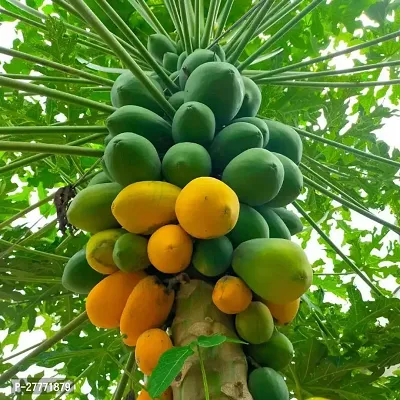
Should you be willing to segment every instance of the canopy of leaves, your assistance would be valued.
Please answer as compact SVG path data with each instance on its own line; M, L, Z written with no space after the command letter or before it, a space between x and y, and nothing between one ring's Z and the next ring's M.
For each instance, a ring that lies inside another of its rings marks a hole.
M388 282L400 284L398 237L387 229L372 223L356 226L353 212L306 185L299 203L322 229L386 296L379 297L364 287L354 272L310 227L298 236L304 248L319 254L309 253L316 274L312 291L303 301L299 315L289 327L283 328L295 346L295 362L285 373L290 388L298 400L319 395L333 400L400 399L400 387L397 367L400 363L400 324L399 301L387 287ZM0 328L9 333L0 346L0 355L10 345L16 348L23 333L41 329L48 338L84 310L84 296L73 295L61 286L61 277L65 261L84 245L88 238L84 233L60 235L54 222L55 208L50 200L24 218L2 228L0 235ZM400 150L391 148L374 134L399 108L400 86L360 88L287 87L270 84L263 86L263 103L259 114L310 131L317 135L351 147L400 162ZM274 49L284 49L278 55L253 65L249 69L268 71L328 52L367 41L400 29L400 2L387 0L325 1L274 44ZM27 5L49 16L41 29L8 15L0 14L1 21L15 21L16 38L11 45L13 49L80 69L110 79L118 75L108 68L125 68L107 46L93 46L67 26L84 27L82 20L58 4L38 0L26 0ZM314 140L303 138L305 156L303 163L373 213L383 215L392 222L400 221L398 167L359 156ZM96 399L110 399L130 350L124 347L116 330L100 330L87 323L34 360L38 366L57 367L59 373L77 381L77 392L86 378ZM5 221L51 194L58 188L74 182L93 165L95 159L88 157L34 156L0 151L0 221ZM0 126L103 125L105 117L101 112L4 88L0 88ZM357 65L397 60L400 56L399 40L391 40L362 50L343 60ZM152 29L127 0L108 1L145 44ZM110 89L68 82L45 82L46 86L108 104ZM87 133L2 135L1 140L64 144L87 137ZM6 74L30 74L34 72L49 76L68 76L55 70L14 57L1 62ZM324 77L323 81L350 82L377 80L381 77L398 78L399 67L344 76ZM167 32L173 32L173 25L161 0L147 2ZM226 27L233 23L251 7L251 1L235 1ZM112 32L119 34L118 29L98 7L96 1L88 0L88 4ZM0 7L37 22L43 22L5 0L0 0ZM266 33L272 36L294 16L292 12L272 26ZM241 60L259 48L263 39L257 38L247 45ZM316 72L332 68L332 62L323 62L301 69ZM140 390L140 373L136 371L131 382L135 391ZM1 171L9 163L25 159L17 169ZM102 137L89 140L91 147L102 147ZM12 365L7 361L0 364L0 373ZM303 9L310 1L303 1L298 8ZM84 398L68 394L67 399ZM304 172L323 186L327 185Z

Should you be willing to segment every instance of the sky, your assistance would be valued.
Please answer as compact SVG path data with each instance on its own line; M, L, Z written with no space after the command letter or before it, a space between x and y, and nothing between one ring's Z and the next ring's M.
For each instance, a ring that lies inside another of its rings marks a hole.
M400 121L400 115L384 120L384 126L375 132L378 139L383 140L393 149L395 148L400 149L400 135L399 131ZM326 261L325 272L331 272L333 267L331 261L325 256L324 246L318 243L318 234L314 231L308 244L306 251L311 263L321 258ZM11 346L6 346L4 350L4 356L6 357L45 339L45 334L39 329L32 332L25 332L21 335L18 347L11 352ZM16 35L14 27L15 23L7 23L0 24L0 45L6 47L12 47L12 43ZM352 211L352 220L351 225L360 229L371 229L375 226L381 229L378 224ZM335 59L331 60L330 65L340 69L347 68L354 65L352 60L356 58L362 60L362 56L358 53L353 53L351 57L345 56L341 56ZM57 374L56 369L43 368L32 366L18 376L26 376L31 373L33 374L44 370L46 378ZM354 282L362 292L364 300L368 300L372 299L369 288L366 285L360 278L356 277ZM16 225L28 221L32 224L36 223L41 216L38 210L34 210L24 218L16 221ZM328 292L324 301L341 304L344 312L350 305L344 300L339 298ZM382 286L389 290L395 290L398 286L394 278L389 277L385 281L381 282ZM395 222L394 217L387 211L377 214L391 222ZM341 243L340 236L342 231L334 230L332 233L337 243ZM394 109L387 95L382 101L382 105ZM321 109L321 115L318 122L322 129L327 124ZM349 125L357 123L357 115L348 115ZM34 230L38 229L50 221L43 218L40 222L36 224ZM389 72L385 69L380 76L380 80L386 80ZM393 232L387 236L386 241L390 239L393 240L399 239ZM35 326L39 328L44 321L42 317L38 317ZM90 392L90 386L86 383L82 389L85 394ZM0 343L5 337L8 331L0 331ZM0 55L0 62L10 60L9 56ZM367 17L363 17L364 25L373 24ZM33 194L31 200L32 204L38 201L37 195ZM385 257L385 250L383 245L382 251L375 255ZM25 354L13 359L13 363L19 361ZM347 276L342 278L351 280L354 276ZM13 177L15 182L21 184L17 177ZM348 255L348 250L344 245L343 250ZM295 236L294 241L301 242ZM95 399L90 394L88 399ZM334 50L331 46L327 52ZM340 51L341 47L335 49ZM0 68L3 73L4 70Z

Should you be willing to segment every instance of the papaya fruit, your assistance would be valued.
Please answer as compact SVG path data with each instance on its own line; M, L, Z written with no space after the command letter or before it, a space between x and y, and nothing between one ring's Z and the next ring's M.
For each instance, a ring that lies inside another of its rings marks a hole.
M217 43L210 48L211 52L212 51L218 56L221 62L225 62L226 60L226 56L225 51L224 51L222 46Z
M281 207L282 208L272 208L273 211L280 217L287 227L290 232L292 236L297 234L298 233L302 232L303 228L303 225L300 218L294 213L291 211Z
M258 148L254 148L245 151L233 159L227 166L223 172L222 177L222 181L224 182L236 192L240 201L251 206L259 206L266 203L275 197L278 193L283 183L284 175L284 170L281 161L272 153L267 150Z
M258 368L254 370L250 373L248 382L249 390L254 400L289 400L289 392L287 386L283 377L277 372L271 368L264 367L262 368Z
M284 170L284 178L282 186L277 195L271 200L267 204L268 206L273 207L283 207L293 202L300 194L302 190L303 186L303 176L299 168L292 160L287 157L283 155L278 153L273 153L281 162L283 166Z
M259 88L255 82L251 79L245 76L242 76L245 92L243 101L240 109L234 118L251 117L255 117L260 109L262 98L261 92Z
M151 236L148 243L148 256L151 263L155 268L164 273L179 273L186 269L190 265L193 249L193 243L191 237L178 225L165 225L154 232Z
M131 71L126 71L117 78L114 83L111 90L111 102L114 107L119 108L128 105L133 105L142 107L152 111L159 115L163 115L163 111L158 103L144 85L133 75ZM160 84L153 78L149 77L156 88L162 93L163 90Z
M231 241L234 247L235 248L244 242L252 239L261 238L269 238L269 229L268 225L262 215L253 208L245 204L241 203L240 208L239 217L237 223L231 232L229 232L227 236Z
M176 45L177 53L180 54L184 51L184 47L182 41L183 40L178 39L176 43Z
M192 260L193 267L202 274L209 277L214 277L222 274L230 267L233 254L233 247L231 242L225 235L214 239L202 240L198 240L195 242Z
M113 137L114 136L109 133L104 139L104 145L107 146L110 141Z
M268 126L270 134L270 138L266 148L268 151L279 153L284 155L293 161L297 166L300 162L302 157L303 145L300 137L298 133L292 128L282 123L275 121L264 119L264 120Z
M209 149L209 152L211 157L213 169L216 173L221 173L229 163L231 161L237 156L246 150L253 148L262 148L263 142L263 137L261 132L255 125L244 122L239 122L227 126L220 131L213 141Z
M266 342L271 339L274 329L274 324L272 316L267 306L261 302L257 301L254 301L249 304L247 308L236 315L235 322L236 331L242 339L251 344L258 344Z
M108 170L106 166L104 161L104 157L103 156L100 163L103 171L106 176L109 180L111 183L112 181L112 179Z
M266 342L259 344L250 344L248 348L248 353L257 363L263 367L269 367L277 371L282 370L288 366L293 358L294 350L291 341L283 334L275 330L273 333L271 338Z
M182 67L183 63L187 57L187 52L185 51L183 51L179 56L177 64L177 71L181 71L180 70Z
M117 267L124 272L132 272L144 269L151 265L148 256L147 251L148 239L142 236L131 233L125 233L119 237L115 243L112 257Z
M163 65L165 69L172 73L173 71L174 73L177 69L177 64L179 56L176 53L168 52L164 54L163 59Z
M275 304L268 301L264 301L271 313L277 325L284 325L288 324L293 321L297 314L299 309L300 303L300 298L285 304Z
M98 284L104 277L104 275L99 273L92 268L91 268L86 259L86 250L82 249L77 252L69 259L64 268L61 283L69 291L79 294L88 294L92 288Z
M186 82L185 91L185 102L196 101L204 104L208 106L214 114L217 127L220 127L232 120L239 110L242 104L244 96L244 83L238 70L231 64L224 62L209 62L201 65L193 71Z
M226 314L237 314L246 310L251 303L252 297L252 292L244 282L240 278L233 276L224 276L218 280L213 290L212 297L213 302L219 310Z
M107 175L104 171L102 171L95 175L89 182L87 186L92 186L98 184L105 183L109 183L111 182Z
M163 63L163 58L165 53L169 52L173 53L177 53L176 45L168 38L164 35L160 34L153 34L148 37L147 48L151 55L161 64Z
M200 239L210 239L225 235L233 229L237 221L239 213L239 201L234 191L221 181L210 177L201 177L193 180L184 187L177 198L175 209L177 218L182 228L193 237Z
M123 342L129 346L136 346L137 340L141 334L149 329L161 327L167 319L171 311L175 296L174 291L169 291L156 276L149 276L139 281L131 293L121 316L120 325L121 334L124 335Z
M241 117L243 118L238 118L231 121L230 124L233 124L239 122L246 122L255 125L261 132L263 136L263 145L264 149L267 145L269 140L269 132L268 125L263 121L265 120L255 117Z
M104 153L104 161L107 169L113 180L122 186L126 186L139 181L148 181L159 180L161 176L161 163L156 149L148 139L133 133L125 132L114 137L107 146Z
M109 132L114 136L127 132L132 132L140 136L142 136L151 142L160 154L164 154L173 144L171 125L158 115L153 112L142 107L128 105L118 109L107 118L106 123Z
M175 93L170 97L169 96L168 102L173 106L175 110L178 110L184 103L184 91L179 91Z
M233 269L237 275L243 279L250 288L250 289L264 300L277 304L285 304L293 301L297 299L307 291L312 282L312 269L304 251L299 245L288 240L280 239L254 239L243 243L235 249L232 262Z
M262 216L268 225L269 227L269 238L279 238L289 240L291 240L291 235L289 230L285 224L279 216L270 208L265 205L255 208Z
M149 329L140 335L137 341L135 349L135 356L136 362L141 371L146 375L149 376L157 365L162 354L173 347L171 340L168 334L163 330L157 328L153 329Z
M116 240L126 232L121 229L110 229L108 230L102 231L95 234L89 239L86 249L86 255L89 265L98 272L104 274L110 274L118 270L118 268L113 259L113 252Z
M197 68L201 65L210 62L220 61L219 57L211 50L203 49L196 49L195 51L187 56L183 62L180 69L179 78L180 89L184 90L188 78L194 71Z
M173 396L171 388L169 387L161 396L159 399L162 400L172 400L173 398ZM137 400L153 400L145 389L142 389L137 398Z
M86 309L88 317L92 324L99 328L113 329L119 327L121 316L129 296L134 288L140 280L146 277L145 273L141 271L130 273L126 273L117 271L104 279L95 286L90 292L86 300Z
M123 189L112 204L112 212L115 217L128 232L147 235L152 233L160 227L167 224L175 222L177 218L175 212L175 207L176 201L181 190L178 187L166 182L154 181L148 182L140 182L130 185Z
M206 149L197 143L179 143L170 148L165 155L162 162L162 174L166 181L182 188L191 181L196 178L210 176L212 171L211 159Z
M172 135L175 143L186 142L191 142L199 144L207 148L211 143L214 137L215 131L215 118L213 113L209 107L199 102L191 101L183 104L177 111L173 119L172 128Z
M114 200L122 189L122 187L117 183L103 183L88 187L79 192L77 196L72 201L69 206L67 213L67 218L70 224L77 228L87 232L94 233L107 229L119 227L119 224L111 212L111 205Z

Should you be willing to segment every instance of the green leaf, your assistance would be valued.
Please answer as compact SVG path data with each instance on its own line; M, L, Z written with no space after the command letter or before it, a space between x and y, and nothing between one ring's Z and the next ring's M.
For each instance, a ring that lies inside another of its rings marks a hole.
M194 350L189 346L184 346L182 347L175 347L163 353L156 367L153 371L148 381L147 388L150 397L155 398L160 396L171 384L182 369L185 362L190 356L194 354Z

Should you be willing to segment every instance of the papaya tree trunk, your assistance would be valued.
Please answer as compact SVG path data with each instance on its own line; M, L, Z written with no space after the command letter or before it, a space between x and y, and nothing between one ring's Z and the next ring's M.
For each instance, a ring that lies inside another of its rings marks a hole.
M237 338L235 331L232 317L223 313L216 308L212 301L212 286L205 282L198 280L193 280L189 283L182 285L177 295L176 315L172 325L172 334L175 346L187 345L201 335L221 334L230 337ZM219 346L210 348L201 348L201 354L205 368L209 391L209 399L214 400L252 400L247 385L247 362L241 345L234 343L225 343ZM187 361L172 386L174 400L204 400L205 396L201 369L198 354L194 354Z

